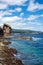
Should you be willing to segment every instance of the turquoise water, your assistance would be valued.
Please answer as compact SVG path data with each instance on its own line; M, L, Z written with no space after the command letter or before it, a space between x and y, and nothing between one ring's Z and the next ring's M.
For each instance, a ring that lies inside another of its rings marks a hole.
M27 40L20 40L12 38L13 39L9 39L10 42L11 40L11 45L10 43L9 47L14 48L16 48L18 50L18 54L17 55L13 55L16 57L21 59L24 64L25 65L43 65L43 34L31 34L23 33L25 34L21 33L23 34L17 33L13 34L15 33L11 34L14 36L29 36L33 37L33 41Z

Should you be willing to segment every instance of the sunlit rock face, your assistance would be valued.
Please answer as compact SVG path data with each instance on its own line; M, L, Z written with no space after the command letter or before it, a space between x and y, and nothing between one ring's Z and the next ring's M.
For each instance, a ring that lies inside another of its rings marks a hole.
M4 36L9 36L11 32L11 30L12 30L10 26L6 24L4 24L3 27Z
M14 54L17 54L18 53L16 49L14 48L9 48L8 45L12 43L10 41L9 43L6 39L5 41L6 36L8 39L10 35L11 37L10 33L11 35L11 30L12 30L10 26L5 24L4 23L3 28L4 29L0 28L0 65L23 65L22 61L14 56Z
M1 41L0 44L0 65L23 65L22 61L19 59L14 57L14 54L17 54L17 50L16 49L8 48L8 46L10 43L5 41Z

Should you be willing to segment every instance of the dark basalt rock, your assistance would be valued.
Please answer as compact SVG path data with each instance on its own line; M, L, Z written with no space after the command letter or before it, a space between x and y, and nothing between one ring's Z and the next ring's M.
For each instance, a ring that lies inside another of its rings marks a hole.
M0 26L0 37L2 37L4 33L3 34L3 30Z
M3 42L3 44L7 45L11 44L11 42Z
M23 65L21 60L19 59L15 59L15 64L18 65Z
M10 48L10 52L13 54L17 54L17 50L15 49Z

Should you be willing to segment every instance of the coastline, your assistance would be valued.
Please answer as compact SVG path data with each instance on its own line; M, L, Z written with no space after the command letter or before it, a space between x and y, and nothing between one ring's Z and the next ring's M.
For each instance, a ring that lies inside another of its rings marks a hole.
M16 58L15 58L13 54L17 54L17 50L14 48L15 49L9 48L8 49L8 45L11 44L7 41L8 42L4 41L1 41L0 44L0 65L24 65L20 59Z

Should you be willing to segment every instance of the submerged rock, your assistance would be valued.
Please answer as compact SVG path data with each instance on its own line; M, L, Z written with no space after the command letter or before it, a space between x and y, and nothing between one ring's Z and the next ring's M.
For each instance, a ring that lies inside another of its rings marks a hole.
M33 40L33 38L32 37L24 36L20 36L16 37L16 39L25 40Z

